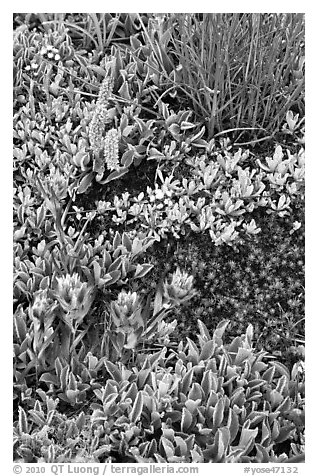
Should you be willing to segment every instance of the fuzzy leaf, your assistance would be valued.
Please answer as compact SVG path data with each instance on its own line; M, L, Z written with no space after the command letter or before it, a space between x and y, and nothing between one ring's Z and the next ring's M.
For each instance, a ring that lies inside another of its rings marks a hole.
M115 270L108 273L101 279L103 280L105 285L109 286L114 283L119 279L121 275L121 271L117 270Z
M271 367L270 367L262 374L262 378L269 383L272 383L272 381L274 377L275 371L275 367L273 366Z
M199 361L203 360L207 360L211 358L213 356L216 345L215 341L213 339L208 341L203 345L203 347L199 356Z
M21 434L23 433L28 434L29 432L29 428L27 420L27 416L24 410L20 405L19 408L19 430Z
M136 383L137 382L133 382L129 387L128 391L127 389L126 399L130 399L129 398L133 401L135 401L138 393L138 387ZM143 384L142 387L144 386ZM139 378L139 375L138 376Z
M271 409L274 410L281 404L284 398L281 394L274 389L269 392L269 396L268 399L271 404Z
M202 339L207 341L211 340L211 338L208 330L204 323L200 320L198 320L198 324L200 335L202 338Z
M248 387L252 390L259 388L265 384L266 382L265 380L259 379L253 379L248 382L247 387Z
M284 413L289 411L291 407L291 402L290 397L286 397L282 403L277 407L275 411L280 413Z
M176 446L180 452L180 456L187 456L187 452L188 452L186 443L184 442L183 438L179 437L180 436L175 436L174 439Z
M196 411L201 402L201 398L194 401L195 400L189 399L185 402L185 407L188 409L191 414L195 414Z
M158 159L160 160L164 158L165 157L163 153L162 153L158 150L155 148L153 147L149 149L148 156L148 160L154 159Z
M141 278L145 276L153 267L153 265L149 264L141 264L143 265L137 264L137 266L135 272L134 278Z
M193 364L197 365L199 362L199 351L196 345L190 338L186 337L188 345L188 358Z
M252 351L250 349L246 349L241 347L240 349L239 347L237 354L235 358L234 364L238 366L242 365L242 363L252 355Z
M132 249L132 244L129 237L125 231L122 236L122 245L125 246L126 249L130 252Z
M190 138L190 143L196 142L200 140L203 136L205 131L205 126L203 126L199 132Z
M112 262L107 271L108 271L109 274L111 271L118 270L121 268L121 265L123 258L124 257L120 256Z
M167 461L169 461L174 455L174 447L172 442L163 436L160 439L159 445L159 449L161 445L163 450L163 451L160 452L165 454L162 455L165 456Z
M106 270L107 269L108 269L111 263L112 263L112 259L110 253L106 250L104 250L103 255L103 264Z
M154 301L154 316L162 310L163 294L162 282L159 282L156 293Z
M201 381L201 387L204 393L206 398L210 395L212 387L212 374L211 370L206 370L203 375L203 377Z
M58 380L56 376L52 374L48 373L43 373L40 378L39 380L44 382L48 384L48 386L52 384L57 387L58 385Z
M108 445L104 445L100 446L93 452L93 456L98 459L99 458L104 455L108 456L111 451L112 447L110 444Z
M121 164L127 168L132 164L134 156L134 150L127 150L123 155L121 159Z
M151 369L143 369L139 371L137 379L137 384L140 389L144 387L145 383L149 376L151 371Z
M257 463L269 463L270 461L270 457L266 449L261 445L257 443L255 445L257 453L256 455L256 459Z
M258 433L258 428L253 429L243 428L242 429L239 443L238 447L243 448L246 455L251 449L252 444L253 446L253 442L256 437Z
M115 381L119 383L122 382L122 375L117 365L105 359L104 364L108 372L112 377Z
M230 443L230 432L228 428L226 427L225 427L218 429L218 431L217 432L219 436L219 444L222 449L222 451L218 451L218 455L219 459L223 459L222 458L225 454Z
M56 412L55 409L51 410L50 411L48 406L47 409L47 416L46 423L49 427L50 426L54 417Z
M229 412L228 416L227 425L225 425L229 428L230 434L230 443L232 443L236 437L239 429L239 419L237 415L233 410L232 408L229 408Z
M186 121L182 121L180 126L181 130L186 130L191 129L195 127L196 127L196 125L192 123Z
M262 425L262 431L260 444L265 447L268 446L271 442L271 431L267 421L265 420L263 420Z
M157 453L155 453L154 456L155 460L156 458L156 463L165 463L166 465L167 461L164 457Z
M92 264L93 264L94 274L95 284L99 285L98 284L100 280L101 274L101 267L97 261L95 259Z
M43 427L45 424L45 420L43 412L41 412L34 410L29 410L30 419L40 428L44 428Z
M48 276L46 276L42 278L40 284L39 283L39 288L43 290L48 289L50 284L50 277Z
M295 426L291 424L290 424L281 428L278 436L275 440L275 444L277 444L287 440L290 434L295 428Z
M218 345L222 345L222 337L226 329L226 328L230 322L230 320L222 320L217 326L213 334L213 338Z
M170 419L172 423L179 422L180 422L182 417L182 413L180 411L176 410L174 411L167 411L165 415L168 420L168 418Z
M124 80L123 84L122 85L118 91L119 95L123 98L127 100L131 100L131 98L127 81Z
M202 389L199 383L195 382L192 386L189 392L188 397L189 399L194 400L202 400L203 394Z
M191 368L191 369L187 371L183 378L181 382L181 390L186 396L192 382L193 374L193 368Z
M67 388L68 376L70 371L69 367L67 364L66 366L62 368L62 370L60 374L60 387L64 392Z
M75 423L79 431L80 431L84 428L85 422L85 412L84 414L83 410L77 418Z
M217 403L214 409L213 418L213 427L216 428L220 427L224 417L224 414L225 402L224 398L220 398Z
M259 424L262 421L268 416L268 412L266 411L262 412L252 411L248 416L249 421L250 419L250 428L252 428Z
M141 391L139 391L137 395L136 399L133 405L132 410L129 416L131 422L136 423L140 418L142 412L143 406L143 395Z
M27 327L25 321L25 319L22 312L20 310L20 313L16 312L14 316L14 323L17 336L20 342L23 342L26 337L27 333Z
M122 243L122 239L120 234L117 230L114 236L112 246L113 244L113 249L116 250Z
M81 181L78 188L77 189L77 193L80 194L85 193L92 181L94 176L94 172L89 172L91 173L86 174Z
M151 457L158 451L157 444L156 440L153 438L150 443L148 447L146 456L149 457Z
M184 407L183 407L182 411L181 426L181 431L187 433L187 431L190 427L192 423L192 415L188 409Z
M119 178L126 174L128 172L128 168L127 167L123 167L118 170L111 172L105 180L100 182L101 184L105 184L110 182L111 181Z
M59 397L65 401L69 401L70 403L74 404L77 402L77 398L80 392L81 391L77 390L67 389L65 392L66 398L67 399L63 398L64 394L59 394Z
M286 375L282 375L278 381L276 387L276 391L277 391L283 395L287 395L289 390L288 388L289 380Z

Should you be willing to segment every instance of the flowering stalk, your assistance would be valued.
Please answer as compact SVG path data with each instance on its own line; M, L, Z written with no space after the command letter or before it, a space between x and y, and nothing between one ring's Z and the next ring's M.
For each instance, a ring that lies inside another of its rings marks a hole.
M104 156L107 168L110 170L118 170L120 166L119 165L119 152L118 133L117 129L110 129L106 134L104 142Z
M95 154L98 155L100 151L103 147L104 137L103 137L105 130L106 124L110 122L110 119L108 111L108 105L109 99L112 93L113 83L110 77L106 76L104 79L100 88L95 110L91 122L90 122L88 134L91 146Z

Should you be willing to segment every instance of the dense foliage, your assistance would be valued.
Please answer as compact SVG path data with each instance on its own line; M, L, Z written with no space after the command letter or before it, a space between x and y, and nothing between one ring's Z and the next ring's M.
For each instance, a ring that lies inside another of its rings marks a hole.
M302 461L304 450L304 27L302 14L14 14L14 289L14 459L27 462L284 462Z

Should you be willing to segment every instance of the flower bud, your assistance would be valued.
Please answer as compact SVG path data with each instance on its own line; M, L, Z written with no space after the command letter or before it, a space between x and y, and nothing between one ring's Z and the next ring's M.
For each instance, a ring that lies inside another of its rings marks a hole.
M40 290L34 294L34 301L31 307L30 308L30 315L31 319L35 321L35 320L43 322L48 313L52 306L52 299L48 298L48 295L47 290Z
M93 300L93 288L86 283L82 283L77 273L74 273L72 276L68 274L57 279L57 286L55 295L60 305L65 312L68 313L68 324L71 325L70 319L74 319L78 322L81 322L89 310Z
M53 311L56 307L56 303L52 299L48 297L48 291L47 289L41 290L35 293L34 300L33 304L29 307L29 315L33 322L33 331L34 335L33 340L33 349L35 352L39 352L44 342L53 332L52 324L56 315Z
M131 292L121 291L118 296L117 300L112 302L111 305L112 314L111 315L113 322L117 328L126 332L130 329L136 329L144 325L141 317L139 301L138 296L136 292Z
M192 298L194 294L194 290L192 289L193 281L193 276L189 276L186 272L181 272L178 267L177 270L173 273L172 278L170 283L166 281L163 286L163 294L165 299L169 302L174 305L178 305Z
M177 320L175 319L170 323L165 322L167 321L161 320L158 324L158 328L156 336L156 338L158 342L164 344L162 345L167 345L170 341L169 336L175 329L177 325Z
M115 332L123 335L123 347L130 349L134 349L138 343L144 327L143 319L141 313L139 298L136 292L130 292L122 291L118 296L117 300L111 303L111 318L114 329Z

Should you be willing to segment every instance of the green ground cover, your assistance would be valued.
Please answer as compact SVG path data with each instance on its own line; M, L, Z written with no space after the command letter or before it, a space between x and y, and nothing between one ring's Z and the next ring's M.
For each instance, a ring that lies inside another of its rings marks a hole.
M14 163L14 460L28 462L295 462L304 460L304 117L304 15L297 14L27 14L14 14L14 96L13 119Z

